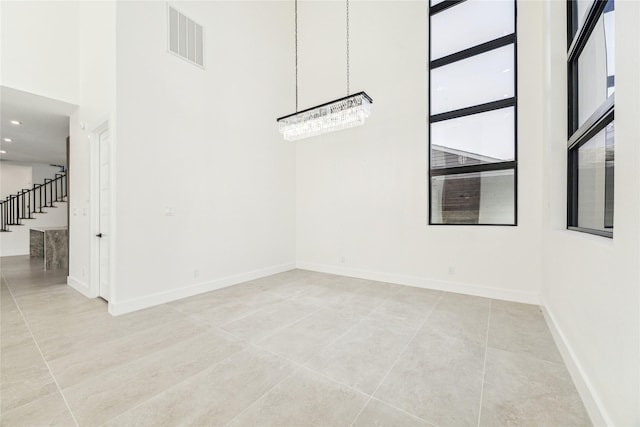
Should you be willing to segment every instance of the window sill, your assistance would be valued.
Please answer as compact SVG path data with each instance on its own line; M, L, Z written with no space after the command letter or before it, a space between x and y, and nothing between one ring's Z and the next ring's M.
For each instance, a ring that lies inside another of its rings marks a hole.
M608 238L613 238L613 231L605 231L579 227L568 226L566 230L581 232L598 236Z

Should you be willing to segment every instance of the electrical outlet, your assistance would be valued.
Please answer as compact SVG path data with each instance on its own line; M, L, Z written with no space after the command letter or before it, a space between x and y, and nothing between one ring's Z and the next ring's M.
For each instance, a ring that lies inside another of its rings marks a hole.
M340 261L343 265L344 264L346 263L346 259L345 256L341 256Z
M454 275L455 273L455 267L453 266L449 266L448 270L448 274L450 275Z
M198 271L197 269L193 271L193 276L195 279L199 278L200 274L199 269Z

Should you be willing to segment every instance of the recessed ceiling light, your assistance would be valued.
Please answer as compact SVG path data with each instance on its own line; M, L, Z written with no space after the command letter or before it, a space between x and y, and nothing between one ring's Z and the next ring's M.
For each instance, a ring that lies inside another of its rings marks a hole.
M10 138L4 138L3 140L6 142L11 142L14 141Z
M23 123L17 120L11 120L10 123L14 125L20 125Z
M4 150L0 150L0 154L6 154L6 151Z

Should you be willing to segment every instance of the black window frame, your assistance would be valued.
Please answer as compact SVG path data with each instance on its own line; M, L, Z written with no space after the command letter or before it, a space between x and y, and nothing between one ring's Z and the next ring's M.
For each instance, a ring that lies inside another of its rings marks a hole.
M429 4L428 57L428 105L429 111L427 119L428 157L428 225L433 226L482 226L513 227L518 226L518 55L517 32L517 0L513 0L514 14L514 32L510 34L471 47L431 61L431 46L432 42L431 19L435 15L463 3L468 0L446 0L434 5ZM431 123L502 109L513 106L514 112L514 160L492 163L466 165L453 167L432 169ZM514 88L513 97L431 115L431 70L443 66L506 46L513 45ZM513 170L513 199L514 203L513 212L513 223L473 223L475 224L433 222L432 213L432 191L433 177L495 171L500 170Z
M567 229L596 235L604 237L613 238L613 226L603 228L611 228L611 231L606 231L578 226L578 149L588 142L598 133L615 120L615 92L609 96L591 115L584 123L580 126L578 111L578 61L599 19L604 14L606 5L611 1L615 5L615 0L593 0L587 12L583 23L578 25L579 19L578 15L577 0L567 0L567 88L568 114L567 129L568 133L567 156ZM605 173L605 199L609 197L613 198L613 194L608 194L610 186L606 184L610 176Z

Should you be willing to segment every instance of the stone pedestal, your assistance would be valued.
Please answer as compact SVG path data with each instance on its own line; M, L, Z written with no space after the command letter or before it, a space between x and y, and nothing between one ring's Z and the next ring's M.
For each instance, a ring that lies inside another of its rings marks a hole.
M68 229L65 227L44 227L40 228L34 228L30 229L30 257L43 257L46 270L68 269Z

